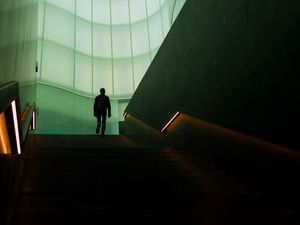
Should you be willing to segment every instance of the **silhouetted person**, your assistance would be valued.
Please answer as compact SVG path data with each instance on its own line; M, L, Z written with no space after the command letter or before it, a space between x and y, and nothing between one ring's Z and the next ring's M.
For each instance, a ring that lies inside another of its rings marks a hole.
M101 136L104 136L106 125L106 119L108 114L109 119L111 116L111 107L109 97L105 95L105 89L101 87L100 92L101 94L96 97L94 103L94 108L93 106L94 112L94 116L97 117L97 124L96 133L99 134L100 128L101 126Z

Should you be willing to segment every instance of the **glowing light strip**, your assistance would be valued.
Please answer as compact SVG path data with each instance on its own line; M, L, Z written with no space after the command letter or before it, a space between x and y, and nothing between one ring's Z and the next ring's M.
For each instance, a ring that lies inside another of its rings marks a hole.
M161 133L165 132L165 131L178 116L179 116L180 112L176 112L175 114L163 128L161 131Z
M31 129L34 130L36 129L36 113L34 110L32 113L32 125Z
M21 149L20 142L19 131L18 124L17 113L15 100L11 103L12 109L14 123L15 133L17 148L18 155L19 154L21 154Z
M128 115L128 113L126 112L125 113L124 111L123 116L125 119Z

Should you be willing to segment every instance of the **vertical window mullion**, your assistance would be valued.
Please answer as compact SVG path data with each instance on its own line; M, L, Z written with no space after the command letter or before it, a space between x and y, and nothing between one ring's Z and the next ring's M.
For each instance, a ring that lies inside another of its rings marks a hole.
M43 23L42 34L41 53L41 59L40 66L39 81L41 81L42 75L43 59L44 42L45 26L46 9L46 4L47 4L46 0L45 0L44 4L44 8Z
M111 1L113 0L110 0L110 24L111 40L111 55L112 71L112 94L114 97L114 61L113 46L113 38L112 25L113 27L112 22L112 5Z
M148 36L149 51L149 55L150 61L150 63L152 59L151 44L150 36L149 25L148 10L147 5L147 0L145 0L146 15L147 26Z
M163 17L163 13L161 0L159 0L160 8L160 12L161 22L161 26L162 30L163 38L165 38L164 28Z
M134 64L133 57L133 48L132 44L133 46L132 33L131 18L130 4L130 0L128 0L128 6L129 20L130 36L130 40L131 54L132 70L132 75L133 89L134 92L135 88L135 75L134 66L133 62Z
M93 0L91 0L91 70L92 74L90 75L92 75L91 90L91 96L93 96L94 90L93 91L94 81L94 58L93 45L94 47L93 43L94 39L93 34L94 34L93 29L94 29L93 24L94 26L93 21Z
M77 29L76 30L77 26L77 0L75 0L75 5L74 20L74 58L73 73L73 88L75 91L76 72L76 41L77 33L76 35Z

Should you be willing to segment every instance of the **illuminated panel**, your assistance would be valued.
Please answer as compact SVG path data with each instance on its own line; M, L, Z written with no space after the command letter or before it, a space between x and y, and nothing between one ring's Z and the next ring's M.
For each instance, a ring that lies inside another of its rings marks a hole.
M16 139L17 150L18 154L21 154L21 152L20 140L19 133L18 122L17 115L16 104L15 100L11 103L13 115L15 135Z
M163 128L161 131L161 133L164 133L166 130L175 120L180 114L180 112L176 112L174 115L169 121Z
M9 137L7 130L5 115L6 114L2 113L0 115L0 154L9 154L11 153L11 149Z
M131 97L150 64L151 60L170 28L169 5L166 0L61 0L39 1L39 22L38 32L39 42L38 51L40 67L39 71L38 82L53 85L59 88L80 94L93 96L97 93L99 81L107 88L107 94L115 98Z
M29 127L30 130L35 130L36 128L36 111L33 111L32 113L32 117Z
M32 122L31 129L34 130L36 129L36 113L34 110L32 113Z

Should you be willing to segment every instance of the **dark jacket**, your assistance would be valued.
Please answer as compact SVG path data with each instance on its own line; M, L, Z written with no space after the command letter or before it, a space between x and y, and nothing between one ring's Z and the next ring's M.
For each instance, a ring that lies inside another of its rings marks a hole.
M102 114L106 114L108 111L108 115L112 114L111 113L111 107L109 97L104 94L100 94L95 98L94 105L93 110L94 108L94 116L97 117L101 115Z

